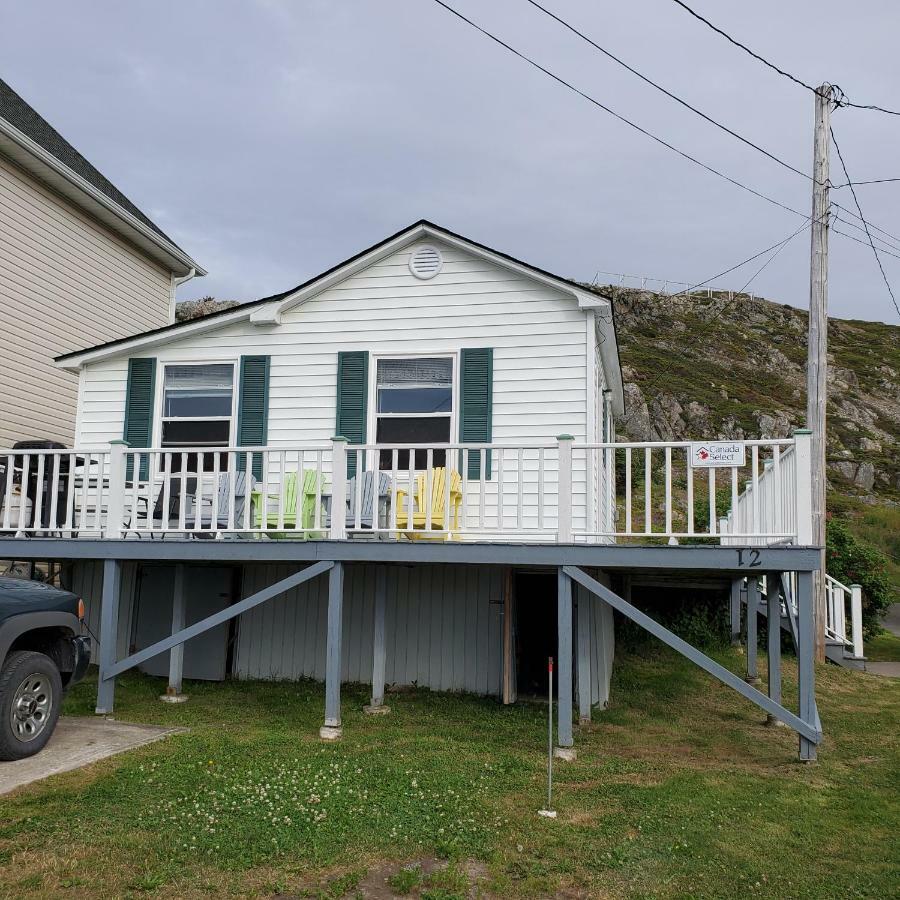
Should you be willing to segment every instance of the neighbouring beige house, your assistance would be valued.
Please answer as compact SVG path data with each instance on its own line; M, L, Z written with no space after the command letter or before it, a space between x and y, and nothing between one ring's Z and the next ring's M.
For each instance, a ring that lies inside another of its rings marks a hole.
M62 353L166 325L174 321L176 285L190 277L207 274L11 88L0 79L0 448L24 439L50 439L72 445L78 400L78 377L54 365L52 359Z

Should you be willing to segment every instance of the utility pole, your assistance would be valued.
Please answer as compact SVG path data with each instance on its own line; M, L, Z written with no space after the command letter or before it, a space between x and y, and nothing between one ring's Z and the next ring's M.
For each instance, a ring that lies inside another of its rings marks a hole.
M811 446L812 466L812 523L813 543L822 547L821 566L814 579L815 652L817 661L824 661L826 612L825 584L826 436L827 368L827 304L829 219L830 213L829 180L830 113L834 104L835 89L827 83L817 89L815 95L815 115L810 273L810 294L807 381L807 426L812 432Z

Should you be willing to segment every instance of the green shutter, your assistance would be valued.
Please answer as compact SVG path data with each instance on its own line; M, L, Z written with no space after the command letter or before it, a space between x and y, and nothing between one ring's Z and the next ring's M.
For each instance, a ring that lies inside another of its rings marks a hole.
M240 371L237 446L265 446L267 439L270 356L242 356L240 360ZM253 474L258 480L262 479L262 457L256 453L253 460ZM246 466L246 456L239 456L237 468L244 470Z
M122 438L133 448L146 448L150 446L152 439L153 418L156 374L156 358L131 358L128 362L124 429ZM148 455L142 455L139 468L139 478L145 481L148 477L149 461ZM132 480L134 459L130 455L127 462L126 480Z
M364 444L366 440L367 426L368 351L338 352L336 435L347 437L350 444ZM356 454L348 456L347 473L348 478L353 477L356 471Z
M460 443L489 443L492 439L492 406L493 350L489 348L475 348L461 350L460 401ZM472 452L468 454L468 477L478 479L480 470L480 453ZM491 472L491 455L488 451L484 466L484 474L489 479Z

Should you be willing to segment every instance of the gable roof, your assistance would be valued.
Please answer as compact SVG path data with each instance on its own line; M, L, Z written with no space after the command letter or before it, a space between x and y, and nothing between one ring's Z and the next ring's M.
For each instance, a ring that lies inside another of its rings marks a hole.
M14 150L30 151L46 158L44 162L55 163L58 174L68 175L74 187L83 186L91 189L107 201L111 211L117 211L142 226L162 244L168 247L199 273L205 274L171 238L165 233L79 152L8 84L0 78L0 131L5 140L0 143L0 150L5 149L16 162L23 163L23 158ZM43 180L50 182L53 187L59 186L44 174ZM42 176L38 170L33 173Z
M425 219L421 219L301 284L286 291L252 301L196 319L172 324L58 356L55 361L64 368L76 369L87 363L162 343L185 335L211 331L232 323L248 320L256 325L278 325L282 312L307 300L377 261L423 237L450 243L506 268L563 291L573 297L582 309L596 309L610 314L597 316L604 362L617 383L612 387L618 407L623 405L623 391L616 338L613 303L576 282L563 278L465 237Z

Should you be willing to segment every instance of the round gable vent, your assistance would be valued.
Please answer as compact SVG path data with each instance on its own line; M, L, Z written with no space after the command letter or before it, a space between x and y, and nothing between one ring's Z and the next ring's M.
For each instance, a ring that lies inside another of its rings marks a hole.
M416 248L411 255L409 263L410 270L415 277L425 280L435 277L441 271L443 259L440 252L435 246L425 245Z

